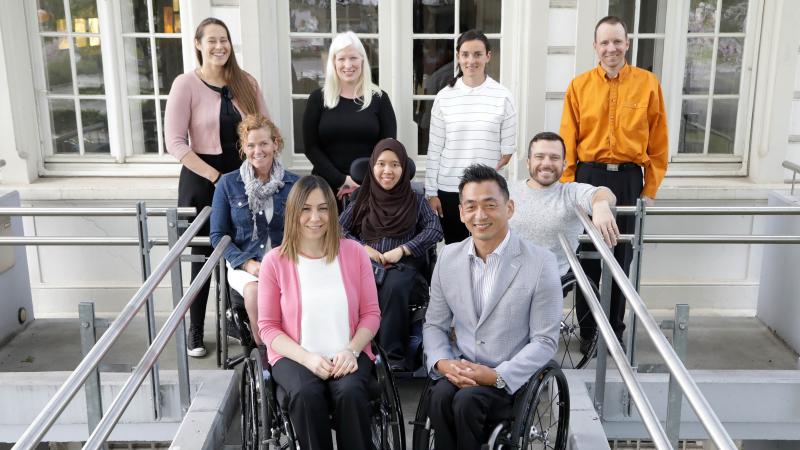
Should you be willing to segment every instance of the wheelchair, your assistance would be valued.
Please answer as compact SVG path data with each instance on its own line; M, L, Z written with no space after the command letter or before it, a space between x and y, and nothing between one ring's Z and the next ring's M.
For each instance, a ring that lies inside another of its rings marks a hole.
M597 342L597 333L595 329L590 338L586 340L581 337L578 313L576 309L576 295L578 288L577 281L573 273L570 271L561 277L562 291L564 298L565 311L560 324L560 330L559 347L556 354L555 359L563 369L580 369L585 367L595 355ZM592 281L592 287L599 299L599 291ZM581 351L580 346L584 347L585 353ZM591 314L587 308L586 315Z
M272 378L265 351L256 347L244 361L240 383L240 393L242 448L246 450L260 450L283 449L295 450L299 448L286 405L287 398L281 389ZM376 357L374 368L374 376L369 386L372 440L376 450L405 450L405 433L400 398L391 371L385 363L386 359L384 352L378 345L373 344L373 351Z
M217 329L217 365L226 370L232 368L245 360L256 346L252 336L252 330L242 296L232 288L227 287L227 295L218 295L217 321L219 325ZM228 338L232 338L239 341L243 349L241 353L230 355L230 344Z
M490 435L487 448L491 450L512 449L553 449L560 450L566 448L570 410L569 395L567 380L556 361L552 361L537 371L515 395L513 407L513 416L502 420L494 426ZM412 446L413 450L426 450L435 448L435 429L432 429L428 415L432 381L429 377L419 401L413 425L413 437Z

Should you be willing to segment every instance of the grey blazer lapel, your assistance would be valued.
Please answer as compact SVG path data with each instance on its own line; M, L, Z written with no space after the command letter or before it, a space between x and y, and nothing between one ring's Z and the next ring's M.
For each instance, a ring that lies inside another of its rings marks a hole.
M512 234L502 257L498 275L488 301L484 308L476 326L480 327L492 312L497 305L504 294L510 286L521 267L522 263L520 256L519 239L513 234Z
M476 326L478 319L477 311L473 294L471 275L471 261L468 251L473 242L470 238L467 242L460 244L463 247L455 253L457 263L452 266L452 275L453 285L447 286L443 286L446 292L451 291L456 294L455 299L458 308L465 312L471 326Z

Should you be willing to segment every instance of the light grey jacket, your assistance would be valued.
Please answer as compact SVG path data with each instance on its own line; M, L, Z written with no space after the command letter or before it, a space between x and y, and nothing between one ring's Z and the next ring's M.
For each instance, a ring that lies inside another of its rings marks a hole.
M512 394L527 382L536 371L554 357L557 347L563 303L562 293L556 260L550 251L521 239L512 232L503 254L497 280L480 317L477 313L472 288L469 249L473 244L471 238L445 247L438 258L432 279L430 297L423 333L423 344L428 372L434 378L442 377L432 366L441 359L463 358L495 369L507 383L507 390ZM451 343L449 337L451 324L455 329L456 343Z

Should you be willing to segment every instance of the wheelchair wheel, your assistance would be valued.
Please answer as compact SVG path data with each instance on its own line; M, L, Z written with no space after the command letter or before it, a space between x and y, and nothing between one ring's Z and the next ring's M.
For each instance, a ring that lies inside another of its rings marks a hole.
M434 449L434 435L435 431L432 429L428 415L432 380L429 377L420 397L415 416L415 420L412 422L413 426L412 450L430 450Z
M254 369L253 361L250 359L245 359L242 371L240 386L241 431L242 448L248 450L257 450L265 448L261 444L264 439L264 428L261 423L267 418L260 412L262 402L258 385L258 379L262 377Z
M560 369L553 365L543 369L537 376L532 386L528 386L518 417L513 427L512 436L513 448L528 449L550 449L561 450L566 448L570 408L568 387L566 378Z
M554 358L563 369L580 369L586 366L596 353L597 333L592 333L592 337L586 340L581 337L579 319L576 307L576 293L579 288L574 277L563 281L562 290L566 293L564 304L564 315L561 321L560 328L559 348ZM581 347L585 349L585 353L581 352ZM595 293L599 291L593 286Z
M381 450L405 450L405 434L401 402L393 376L386 363L388 360L383 350L377 345L373 345L376 355L375 368L380 390L380 399L377 405L372 422L372 433L374 446Z

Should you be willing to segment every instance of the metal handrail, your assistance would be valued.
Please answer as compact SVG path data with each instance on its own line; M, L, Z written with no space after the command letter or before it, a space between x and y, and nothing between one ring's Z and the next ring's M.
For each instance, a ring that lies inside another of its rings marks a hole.
M685 235L642 235L642 243L681 243L685 244L689 243L700 244L800 244L800 236L774 235ZM622 234L617 239L618 242L629 242L633 241L635 236L630 234ZM578 237L579 243L592 243L591 239L588 235L584 234ZM2 243L2 239L0 239L0 244Z
M43 245L50 246L94 245L133 246L140 245L140 239L131 237L67 237L45 236L9 236L7 237L0 237L0 246L7 245L32 245L39 246ZM210 237L194 237L188 244L188 246L211 246ZM154 238L147 241L152 245L162 246L170 244L167 238Z
M636 377L631 366L627 362L625 354L612 329L609 321L597 318L604 318L602 307L588 278L570 244L563 233L559 233L559 240L563 250L566 255L572 271L581 290L603 338L608 345L608 349L626 385L630 391L631 397L639 412L645 427L652 438L655 446L659 449L671 449L669 439L639 381Z
M576 205L576 214L593 242L602 260L616 282L631 308L651 339L656 349L665 361L668 369L680 386L691 407L708 433L711 439L718 448L735 450L736 446L683 364L661 331L659 327L625 273L604 241L601 234L594 225L586 212L581 206ZM607 339L606 343L617 339ZM598 324L607 320L599 320Z
M111 217L126 216L137 216L137 207L103 207L87 208L55 207L0 207L0 215L15 216L62 216L66 217L77 216L107 216ZM150 207L146 209L148 216L166 216L167 210L173 208L157 207ZM178 216L189 217L197 215L196 208L192 207L177 207Z
M786 160L782 161L782 167L787 169L792 170L792 180L791 184L790 195L794 195L794 189L796 178L797 173L800 172L800 165L791 162Z
M795 215L800 214L800 207L790 206L647 206L647 215L706 215L710 216L715 215ZM636 206L616 206L615 209L618 215L633 215L636 211Z
M101 447L123 414L150 370L156 362L168 342L172 337L187 311L220 260L226 247L230 244L231 240L230 236L224 236L218 244L173 311L168 318L151 345L144 354L132 375L130 376L85 444L83 449L97 449Z
M80 363L20 437L12 450L29 450L34 449L84 383L92 371L109 350L116 340L134 318L138 312L173 265L180 260L182 253L192 238L197 234L208 219L211 213L211 207L204 207L186 231L166 255L108 328L92 349Z

